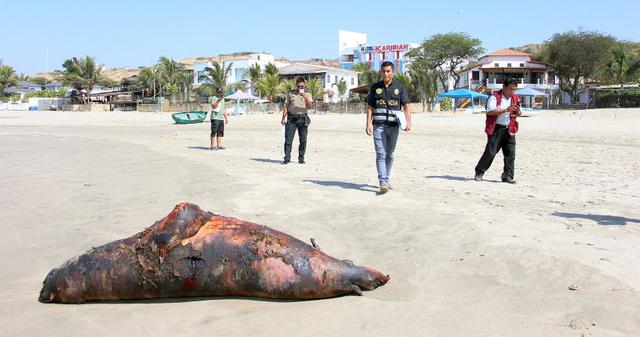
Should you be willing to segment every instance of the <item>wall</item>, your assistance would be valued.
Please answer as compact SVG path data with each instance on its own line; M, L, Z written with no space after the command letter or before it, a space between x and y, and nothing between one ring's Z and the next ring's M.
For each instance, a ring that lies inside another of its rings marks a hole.
M110 111L110 107L109 104L65 104L62 108L63 111L84 111L99 112L103 112Z

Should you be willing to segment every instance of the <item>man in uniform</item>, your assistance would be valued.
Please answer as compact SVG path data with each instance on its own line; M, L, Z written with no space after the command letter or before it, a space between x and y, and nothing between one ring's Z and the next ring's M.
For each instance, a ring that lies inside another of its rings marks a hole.
M305 80L299 77L296 81L296 89L288 93L285 101L281 123L285 128L284 159L281 164L289 164L291 157L291 150L294 137L297 129L299 136L299 141L298 162L305 165L304 154L305 156L308 128L310 121L307 110L312 107L313 103L311 94L305 91Z
M371 87L368 98L368 104L366 126L366 135L373 136L376 155L376 164L380 189L380 193L387 193L391 188L389 180L394 159L394 153L397 141L400 126L399 123L403 116L406 121L404 131L410 131L411 127L411 113L407 89L399 81L393 81L394 75L394 65L391 61L386 61L381 64L381 69L382 81L376 83Z

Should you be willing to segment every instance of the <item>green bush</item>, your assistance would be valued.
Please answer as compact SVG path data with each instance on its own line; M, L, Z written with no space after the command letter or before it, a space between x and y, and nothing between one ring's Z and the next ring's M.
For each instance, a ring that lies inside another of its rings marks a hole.
M618 100L619 90L605 90L597 91L595 95L595 103L596 107L601 108L606 108L617 107ZM640 107L640 90L636 89L625 89L620 96L621 107Z
M440 111L446 111L453 110L453 103L454 99L453 98L443 97L445 98L441 98L438 103L439 103L440 107Z
M40 90L31 92L25 95L26 98L36 97L41 98L45 98L62 97L66 94L67 90L66 88L62 88L56 91L54 90Z

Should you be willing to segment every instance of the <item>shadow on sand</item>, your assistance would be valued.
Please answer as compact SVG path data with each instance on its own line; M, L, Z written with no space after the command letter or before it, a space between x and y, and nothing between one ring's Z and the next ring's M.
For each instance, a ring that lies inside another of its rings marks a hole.
M636 219L618 216L605 215L591 214L569 213L559 212L555 212L550 214L552 215L565 218L578 218L591 220L596 222L600 225L612 225L623 226L629 223L640 223L640 219Z
M187 148L189 148L189 149L206 150L211 150L210 147L198 146L191 146Z
M266 163L271 163L278 164L282 162L281 160L270 159L266 158L250 158L250 160Z
M431 179L441 179L455 181L474 181L474 179L469 177L454 176L448 175L435 175L433 176L427 176L424 178ZM490 182L495 183L502 182L497 180L483 179L483 182Z
M345 189L349 189L370 192L375 192L379 194L378 188L376 186L365 184L358 184L346 182L337 181L323 180L303 180L303 182L308 182L319 185L323 186L332 187L339 187Z

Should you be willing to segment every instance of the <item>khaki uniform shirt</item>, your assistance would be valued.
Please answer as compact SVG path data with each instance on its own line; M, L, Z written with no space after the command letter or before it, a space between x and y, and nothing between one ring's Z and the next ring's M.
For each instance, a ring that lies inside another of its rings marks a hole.
M306 102L304 97L293 92L287 93L285 104L288 108L288 114L298 116L303 115L307 113ZM309 94L305 93L305 96Z

